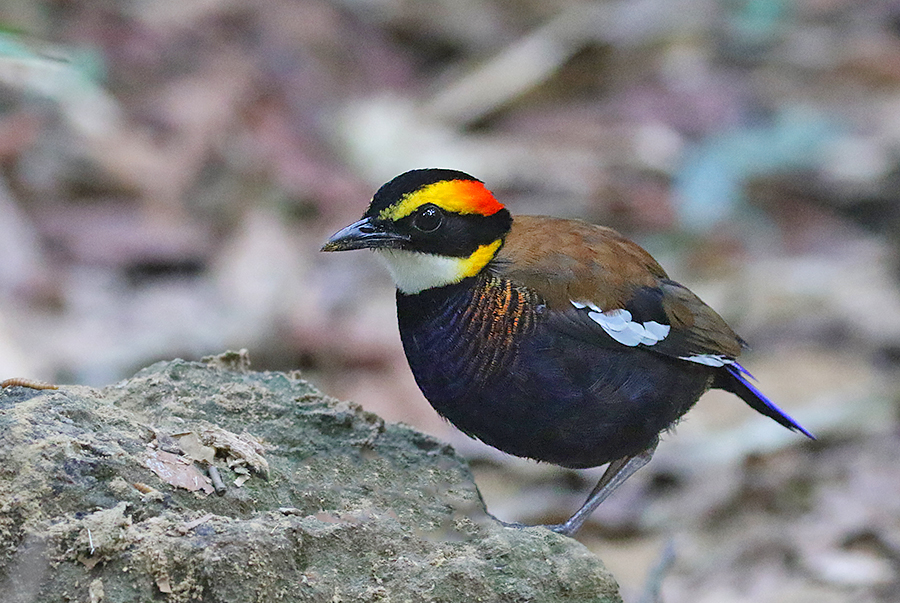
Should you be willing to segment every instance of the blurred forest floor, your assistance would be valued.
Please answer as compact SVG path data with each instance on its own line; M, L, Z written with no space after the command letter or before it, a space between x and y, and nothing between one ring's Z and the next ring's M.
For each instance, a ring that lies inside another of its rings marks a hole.
M473 0L59 1L7 0L0 5L0 374L96 385L111 383L160 358L191 358L246 346L257 369L301 369L325 392L440 436L470 458L491 512L508 521L555 522L575 510L597 477L509 458L462 436L436 417L411 380L396 330L392 284L370 254L318 254L327 235L361 215L377 185L416 166L462 169L484 181L513 212L578 217L618 228L648 248L672 274L711 304L754 346L744 362L771 397L820 438L812 443L762 418L728 394L710 393L661 446L653 462L604 504L579 536L615 571L627 602L637 602L649 571L672 552L661 588L664 603L900 601L900 379L900 2L833 0Z

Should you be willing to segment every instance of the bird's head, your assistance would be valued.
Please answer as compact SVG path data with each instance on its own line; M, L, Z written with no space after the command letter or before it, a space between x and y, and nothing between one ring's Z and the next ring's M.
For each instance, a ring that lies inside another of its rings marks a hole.
M415 294L427 289L453 284L482 271L495 256L511 226L512 219L508 211L494 197L482 182L463 172L443 169L420 169L404 173L385 184L376 192L363 218L336 233L322 246L322 251L338 251L369 248L375 250L385 261L399 290L407 294Z

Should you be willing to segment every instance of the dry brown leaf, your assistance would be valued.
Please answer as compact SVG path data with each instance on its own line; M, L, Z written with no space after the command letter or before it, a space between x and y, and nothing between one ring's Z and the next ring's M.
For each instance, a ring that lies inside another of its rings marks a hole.
M145 462L146 466L159 476L162 480L172 485L192 491L202 490L210 495L214 490L210 479L199 471L189 459L167 452L159 450L151 450Z
M157 577L156 582L158 588L162 593L167 594L171 593L172 589L168 575L162 575Z
M212 464L216 453L215 448L208 446L204 446L197 434L193 432L189 432L175 437L178 444L188 458L198 462Z
M90 557L82 554L77 557L77 560L80 562L89 570L93 569L102 559L99 557Z

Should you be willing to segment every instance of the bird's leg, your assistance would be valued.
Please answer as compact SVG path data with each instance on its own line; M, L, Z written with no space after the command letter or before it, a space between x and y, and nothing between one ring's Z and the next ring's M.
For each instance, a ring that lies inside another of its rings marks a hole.
M650 461L658 443L658 438L647 449L635 455L623 457L611 462L581 508L577 511L564 523L554 525L532 526L516 522L505 522L494 516L488 514L496 521L507 527L515 528L542 527L564 535L570 536L577 532L587 519L608 496L631 476Z
M577 532L587 519L607 497L631 476L650 461L658 443L658 439L649 447L636 455L624 457L611 462L581 508L562 524L544 526L558 533L570 536Z

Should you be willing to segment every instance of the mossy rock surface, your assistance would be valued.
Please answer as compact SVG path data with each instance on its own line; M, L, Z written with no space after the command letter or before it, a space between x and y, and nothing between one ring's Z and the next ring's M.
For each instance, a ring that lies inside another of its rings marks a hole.
M619 602L616 583L599 560L577 542L540 528L507 529L488 517L468 469L450 447L406 426L388 423L354 405L327 398L294 374L249 372L245 355L230 353L199 363L179 360L154 364L126 381L101 389L67 385L55 391L9 388L0 392L0 592L7 603L80 602L356 602L534 602L578 601ZM222 495L214 494L208 466L216 467L226 487Z

